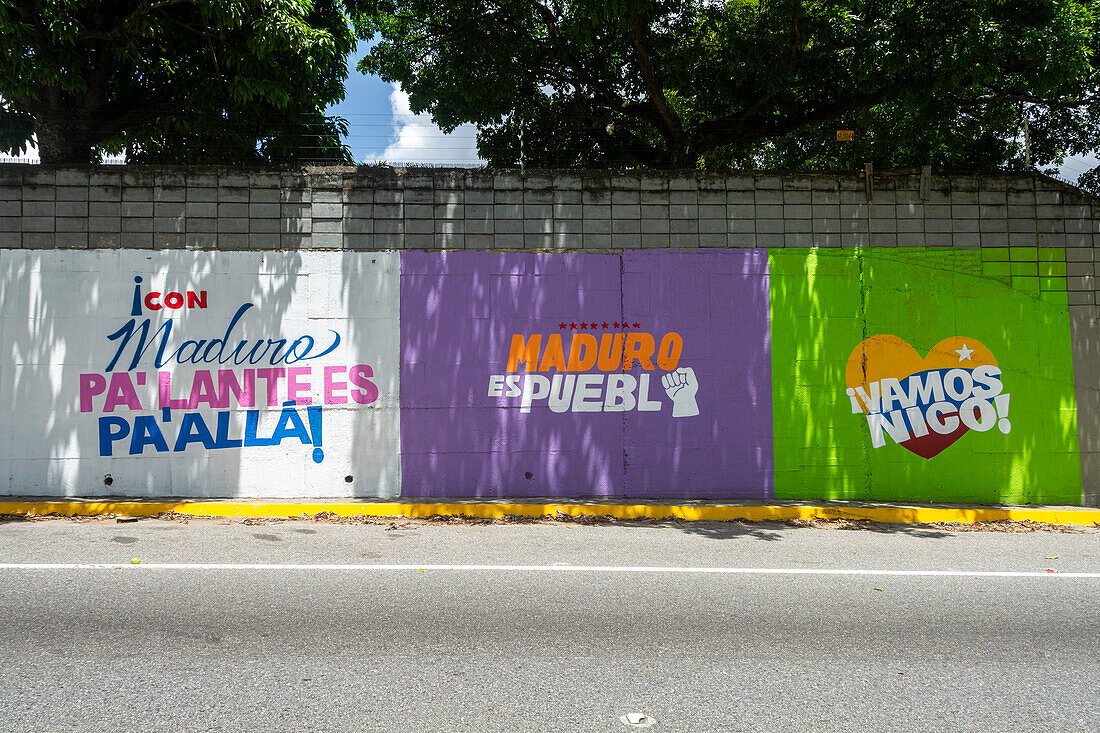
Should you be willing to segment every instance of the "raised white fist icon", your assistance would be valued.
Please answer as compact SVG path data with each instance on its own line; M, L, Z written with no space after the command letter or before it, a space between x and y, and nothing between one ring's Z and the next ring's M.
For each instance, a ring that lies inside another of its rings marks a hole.
M698 383L693 367L681 367L673 371L669 372L662 377L662 384L668 396L673 402L672 417L686 417L698 415L700 411L696 401L696 394L698 390Z

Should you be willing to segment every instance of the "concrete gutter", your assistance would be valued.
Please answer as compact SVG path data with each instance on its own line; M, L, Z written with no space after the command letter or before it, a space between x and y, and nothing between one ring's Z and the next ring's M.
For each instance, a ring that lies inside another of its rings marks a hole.
M87 516L108 515L150 517L169 512L206 517L299 517L318 515L424 518L435 516L460 515L494 520L511 516L538 517L559 515L605 517L620 519L676 519L697 521L846 519L898 523L973 523L1011 520L1086 526L1100 524L1100 508L1080 507L949 505L934 505L830 502L785 502L769 504L689 502L666 503L632 503L628 501L544 500L466 500L418 501L293 499L289 500L85 500L19 499L0 501L0 514L32 516Z

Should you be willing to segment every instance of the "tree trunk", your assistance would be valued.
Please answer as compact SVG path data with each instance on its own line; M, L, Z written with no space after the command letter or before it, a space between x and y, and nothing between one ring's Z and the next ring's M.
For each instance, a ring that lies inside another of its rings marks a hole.
M87 124L83 124L63 114L35 115L35 130L42 164L65 165L75 164L84 165L92 162L92 154L93 140L87 128Z

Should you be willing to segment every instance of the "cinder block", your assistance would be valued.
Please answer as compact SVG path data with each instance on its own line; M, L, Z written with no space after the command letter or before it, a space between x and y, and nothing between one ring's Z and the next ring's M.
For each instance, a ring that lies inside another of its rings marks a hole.
M411 235L430 234L435 234L435 221L432 219L410 219L406 218L405 223L406 242L411 241L407 238ZM317 233L317 223L315 219L314 228L314 232Z
M610 234L611 230L611 219L584 219L582 222L582 230L585 235L594 234Z
M523 230L525 234L549 233L553 231L553 219L523 219Z
M182 249L186 247L186 236L180 232L154 232L153 245L155 249Z
M580 219L582 216L582 206L579 204L555 204L552 211L554 218L571 219Z
M343 227L344 234L365 234L374 232L374 220L370 218L345 218L342 223Z
M639 234L641 230L640 227L640 219L635 218L633 219L612 219L612 234Z
M324 233L318 233L316 230L316 225L310 241L311 247L315 249L321 249L338 250L342 248L343 239L344 235L340 232Z
M259 187L250 189L249 203L254 204L277 204L281 202L281 193L279 188L269 188Z
M249 200L249 190L246 188L237 188L219 187L217 190L217 201L220 203L240 203L247 204Z
M0 232L18 232L22 231L22 224L20 216L0 216Z
M88 217L88 201L59 201L55 203L55 215L59 217ZM3 204L0 204L0 214L3 214Z
M465 249L465 235L460 232L436 232L434 236L434 246L441 249Z
M373 206L373 214L375 219L386 219L403 220L404 216L403 211L403 204L383 203L376 202Z
M217 203L218 194L218 189L212 188L188 186L185 192L185 202L194 202Z
M523 249L524 235L521 233L499 233L494 236L494 248L501 249Z
M59 232L87 232L88 221L87 217L59 217L55 219L54 231Z
M438 220L462 220L465 214L463 205L459 203L436 203L434 206L434 217ZM347 215L345 210L345 217Z
M464 219L465 231L468 234L477 234L490 235L494 233L495 229L495 222L491 219ZM507 221L518 222L518 220L509 220Z
M281 219L277 218L265 219L253 218L249 220L249 233L255 233L276 234L281 232Z
M24 231L22 235L21 247L28 249L51 249L57 247L56 240L56 235L52 232L44 232Z
M641 219L640 205L625 205L613 204L611 207L611 217L616 220L625 219Z
M519 204L498 204L493 206L494 217L497 221L504 219L523 219L523 206Z
M23 232L54 232L56 218L52 216L23 216L21 219L21 228Z
M536 250L550 249L553 244L553 235L551 231L544 233L524 233L524 249L538 249Z
M122 232L154 232L154 221L152 217L129 217L123 216L121 223L121 228Z
M115 233L121 231L121 217L90 217L87 219L88 225L88 231L93 232Z
M671 205L686 206L690 206L694 207L698 205L698 191L693 189L691 190L670 190L669 202Z
M22 206L22 217L55 217L55 203L52 201L23 201Z
M626 205L636 205L640 204L640 192L636 188L633 190L622 190L617 188L612 191L612 204L617 205L621 204ZM634 179L636 184L638 179ZM615 177L617 179L622 177Z
M404 234L386 233L380 233L376 230L374 237L374 245L376 250L393 250L405 248Z
M492 190L468 190L464 192L464 203L467 205L490 205L494 203L494 194Z
M248 246L249 250L257 251L274 250L279 248L282 244L281 235L275 235L268 233L252 233L247 236ZM314 243L311 236L311 244Z
M115 249L121 247L121 234L116 230L111 232L103 233L89 232L89 247L99 249Z
M178 217L156 217L153 219L154 233L166 233L170 232L177 233L181 233L185 231L185 219L182 216Z
M580 235L583 230L582 220L578 219L554 219L553 230L555 234L575 234Z
M669 246L672 248L695 249L699 247L700 234L684 233L670 233L669 238L670 239Z
M670 219L670 233L679 234L687 233L694 234L698 234L698 219Z
M186 200L186 188L181 186L177 187L168 187L156 186L153 190L153 200L156 202L182 202Z
M813 223L811 219L784 219L784 232L787 233L797 233L796 232L807 233L811 232Z
M553 218L553 208L552 204L529 205L525 204L522 208L523 217L526 219L547 220Z
M55 198L58 202L65 201L70 201L87 202L89 199L89 188L86 186L82 187L64 186L56 189L55 194Z
M360 251L373 250L375 247L375 239L373 233L357 233L351 234L345 233L343 243L343 249L347 250Z
M51 186L24 185L21 197L24 202L33 201L37 202L44 201L55 201L56 188Z
M583 245L585 249L598 250L604 250L611 249L612 243L610 233L600 234L590 234L586 232L583 237Z
M524 229L524 220L520 219L498 219L493 222L493 229L494 233L522 233Z
M153 201L142 202L132 201L123 201L121 208L123 217L140 218L151 218L154 213Z
M185 218L185 231L189 233L217 233L217 218Z
M120 235L120 244L122 248L133 249L153 249L153 234L151 231L147 232L129 232L123 231Z
M280 217L281 213L281 208L279 202L265 202L261 203L250 203L247 207L247 214L250 218L259 219L269 218L276 219Z
M248 233L249 229L249 221L247 217L219 217L217 220L217 231L220 234L233 233Z
M317 203L315 200L312 206L312 216L316 219L343 219L343 203ZM427 207L430 211L431 207Z

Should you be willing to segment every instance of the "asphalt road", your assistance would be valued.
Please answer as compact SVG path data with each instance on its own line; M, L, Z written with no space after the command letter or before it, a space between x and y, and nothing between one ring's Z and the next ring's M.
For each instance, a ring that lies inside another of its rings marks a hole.
M908 529L886 532L792 529L779 525L448 525L421 523L362 526L291 522L255 526L202 521L187 524L149 520L135 523L11 522L0 525L0 730L626 731L618 716L641 711L657 719L651 730L734 731L1100 731L1100 577L1069 577L1071 573L1100 574L1100 534L957 533ZM1035 576L867 574L877 570L1041 573ZM729 568L813 572L699 572ZM257 569L255 564L296 565L297 569ZM494 569L455 569L455 565L499 566ZM97 567L42 566L98 563Z

